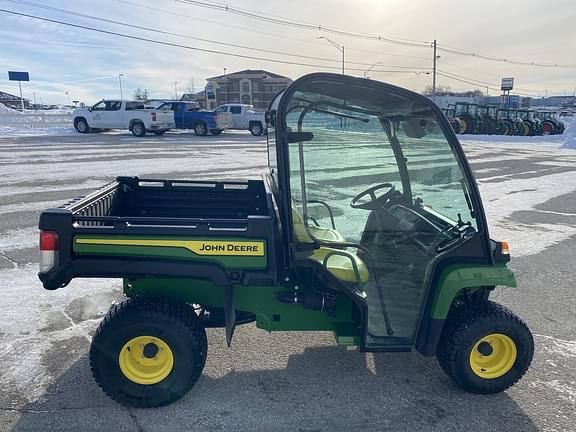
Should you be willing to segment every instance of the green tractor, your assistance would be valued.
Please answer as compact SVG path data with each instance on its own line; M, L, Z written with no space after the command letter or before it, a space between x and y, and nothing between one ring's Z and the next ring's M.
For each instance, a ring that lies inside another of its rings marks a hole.
M484 133L491 135L501 135L505 134L506 128L506 123L498 115L498 107L493 105L487 105L485 106L479 106L478 111L479 115L483 118L484 128Z
M531 136L542 135L543 131L542 126L542 122L535 116L535 112L531 110L527 109L518 109L517 112L518 116L523 120L525 132L525 135Z
M463 390L483 394L502 392L517 382L527 370L533 357L533 338L526 324L508 309L488 299L496 287L516 287L516 278L507 265L510 259L508 243L490 239L488 224L475 178L454 131L439 108L422 95L384 83L337 74L318 73L301 77L275 98L267 114L269 170L261 179L238 181L144 179L124 176L96 191L59 208L45 210L40 217L40 278L46 290L60 289L78 277L122 278L126 300L113 306L101 322L92 341L89 358L95 380L107 395L128 406L151 407L166 405L184 396L200 377L209 351L205 327L223 327L229 346L236 326L253 322L257 328L272 331L331 331L339 346L354 346L363 352L402 352L415 350L425 356L436 356L442 369Z
M484 120L478 111L478 105L473 103L463 102L457 102L455 105L455 114L460 124L460 134L483 134L485 126L484 124Z
M516 110L512 109L506 109L502 108L497 110L498 116L503 120L504 124L504 135L508 135L521 136L525 134L526 128L523 121L517 114Z
M545 135L562 134L565 129L565 124L561 121L556 118L556 113L551 111L540 110L536 112L536 117L541 121L542 129L542 133Z
M456 118L455 111L455 107L450 105L446 108L442 108L442 112L444 113L448 120L450 124L456 133L460 133L460 122L458 118Z

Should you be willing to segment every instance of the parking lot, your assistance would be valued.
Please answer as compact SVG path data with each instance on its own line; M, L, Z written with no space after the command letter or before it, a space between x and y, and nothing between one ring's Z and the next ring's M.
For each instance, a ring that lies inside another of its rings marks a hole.
M187 178L204 179L257 177L266 167L266 140L242 133L202 137L181 133L136 138L123 132L85 135L0 137L0 304L4 305L0 320L0 430L124 430L128 431L181 430L285 430L318 431L352 430L431 431L471 430L484 431L576 431L576 317L574 250L576 246L576 151L560 148L561 137L506 137L489 143L480 137L465 141L463 145L478 179L493 237L511 242L512 266L520 283L517 289L497 289L491 298L510 307L526 321L534 334L537 352L528 374L506 393L490 396L471 395L455 388L433 358L424 358L419 353L367 354L336 346L328 333L267 333L250 325L237 327L232 347L227 349L223 330L209 330L209 356L202 378L182 400L161 409L129 409L116 403L103 394L92 379L86 355L92 334L112 301L121 299L121 281L75 279L68 287L52 292L43 290L37 278L37 223L39 211L86 193L122 174L153 178Z

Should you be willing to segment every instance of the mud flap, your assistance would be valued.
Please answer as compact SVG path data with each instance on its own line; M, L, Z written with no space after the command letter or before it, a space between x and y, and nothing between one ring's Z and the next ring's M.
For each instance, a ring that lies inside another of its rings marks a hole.
M233 293L233 285L228 283L224 287L224 309L225 321L226 339L228 347L230 347L236 323L236 316L234 304Z

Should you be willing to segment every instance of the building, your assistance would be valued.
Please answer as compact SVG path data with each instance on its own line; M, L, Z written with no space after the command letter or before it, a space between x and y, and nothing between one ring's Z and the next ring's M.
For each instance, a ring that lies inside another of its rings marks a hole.
M20 97L7 93L0 91L0 103L8 107L16 109L21 109L22 106ZM30 109L30 102L28 99L24 99L24 105L25 109Z
M182 96L180 100L183 101L192 102L196 102L198 103L201 110L205 110L207 106L206 95L206 94L205 90L203 90L197 93L184 93Z
M255 108L263 110L267 109L274 96L288 87L293 82L290 78L263 70L244 70L238 72L212 77L207 79L207 84L205 88L205 102L206 108L212 110L220 105L233 102L253 105Z

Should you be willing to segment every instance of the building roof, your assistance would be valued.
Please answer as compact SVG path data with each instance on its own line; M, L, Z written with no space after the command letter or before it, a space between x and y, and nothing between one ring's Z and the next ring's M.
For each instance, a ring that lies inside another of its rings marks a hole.
M7 101L20 101L20 97L4 92L0 91L0 100ZM29 101L28 99L24 98L25 101Z
M249 69L230 73L224 75L220 75L208 78L206 80L214 80L221 79L225 77L231 78L235 75L260 75L264 76L265 75L271 78L291 80L290 78L277 74L264 70L254 70Z

